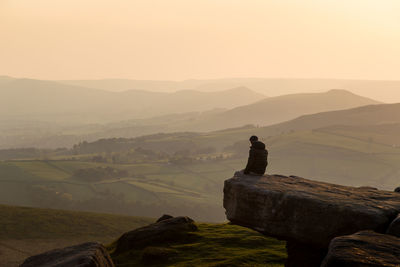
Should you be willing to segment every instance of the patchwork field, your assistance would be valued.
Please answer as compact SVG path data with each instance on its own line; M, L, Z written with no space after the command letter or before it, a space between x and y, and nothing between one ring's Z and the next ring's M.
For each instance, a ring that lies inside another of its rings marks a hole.
M228 150L207 155L208 160L196 160L191 162L173 163L163 160L145 159L132 163L93 162L89 160L93 155L80 155L79 159L71 160L71 156L51 158L44 160L10 160L0 162L0 203L6 204L103 212L156 217L163 213L170 213L174 215L186 214L197 220L223 222L225 218L222 206L222 193L224 180L231 177L235 171L242 169L246 165L248 145L245 138L235 150L239 150L235 157L231 157ZM273 136L268 136L264 128L236 129L201 135L180 135L156 136L140 143L147 149L154 147L162 149L178 142L180 138L188 138L187 142L220 147L221 143L232 144L240 135L247 136L254 132L262 137L269 151L269 165L266 173L302 176L306 178L340 184L356 186L371 186L387 190L392 190L399 185L398 177L400 173L400 147L376 141L359 132L337 127L308 131L291 131ZM87 169L108 168L125 172L123 176L86 180L73 177L77 170Z

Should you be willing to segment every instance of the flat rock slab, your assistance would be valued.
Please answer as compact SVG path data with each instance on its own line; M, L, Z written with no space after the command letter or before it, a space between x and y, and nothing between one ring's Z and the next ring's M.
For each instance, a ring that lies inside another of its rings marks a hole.
M344 236L333 239L329 247L328 253L321 266L322 267L334 267L338 266L345 267L359 267L357 266L370 267L385 266L389 267L400 266L400 239L394 236L390 235L379 234L372 231L362 231L352 235Z
M391 222L400 212L400 193L376 190L375 188L365 187L360 188L337 185L309 180L293 176L289 177L277 175L251 176L244 175L235 177L225 181L224 190L224 205L227 217L232 223L251 228L264 234L286 240L309 244L318 247L327 248L331 240L335 237L351 234L363 230L373 230L384 233Z
M101 244L93 242L89 242L78 245L69 247L61 249L57 249L33 256L26 259L20 267L69 267L73 266L78 267L115 267L107 251Z
M124 234L117 240L115 252L117 254L128 251L132 249L139 249L144 248L150 245L159 244L163 244L176 241L181 239L187 237L188 233L197 230L197 226L195 224L193 220L188 217L173 217L175 218L166 219L131 231Z

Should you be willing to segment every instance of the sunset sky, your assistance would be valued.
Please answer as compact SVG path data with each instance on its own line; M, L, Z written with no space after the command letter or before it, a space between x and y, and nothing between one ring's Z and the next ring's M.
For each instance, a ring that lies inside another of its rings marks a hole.
M171 80L236 77L327 78L372 79L400 79L400 0L394 0L231 0L28 0L0 0L0 75L46 79L94 79L101 78L164 79Z

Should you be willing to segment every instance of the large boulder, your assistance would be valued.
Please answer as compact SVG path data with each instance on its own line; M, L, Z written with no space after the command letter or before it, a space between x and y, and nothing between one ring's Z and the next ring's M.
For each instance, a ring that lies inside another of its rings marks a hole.
M362 231L355 234L346 236L338 237L332 240L331 244L330 244L328 253L321 266L322 267L335 267L339 266L344 267L357 267L361 266L365 267L390 266L400 266L400 239L394 236L381 234L370 231Z
M169 219L163 220L131 231L124 234L117 240L116 245L115 253L117 254L133 249L140 249L144 248L148 246L152 246L176 241L187 237L190 232L197 230L197 226L195 225L193 220L188 217L175 217Z
M293 176L289 177L278 175L266 175L259 177L245 175L234 177L225 181L224 190L224 205L227 217L232 223L251 228L267 235L294 242L326 249L333 238L354 233L361 230L372 230L384 233L390 222L400 213L400 194L394 192L382 191L367 187L360 188L337 185L309 180Z
M90 242L65 248L52 250L38 255L32 256L26 259L20 267L68 267L72 266L81 267L115 267L107 251L101 244L93 242Z

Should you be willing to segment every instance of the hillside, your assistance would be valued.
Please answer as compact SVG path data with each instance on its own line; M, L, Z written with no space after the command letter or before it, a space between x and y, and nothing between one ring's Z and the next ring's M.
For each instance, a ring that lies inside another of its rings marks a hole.
M373 105L344 110L327 112L301 116L300 117L290 121L275 125L269 128L265 128L266 130L270 129L279 130L307 130L319 128L334 125L350 125L354 126L367 125L374 125L395 124L400 123L400 104L381 104L379 105Z
M269 151L269 160L268 173L294 174L321 181L354 186L371 186L391 191L398 186L400 152L399 147L400 124L381 124L380 116L394 114L400 105L388 104L310 115L281 124L262 128L248 127L230 129L202 134L190 133L159 134L130 139L118 138L79 143L71 150L43 151L38 150L4 151L1 155L6 161L0 162L0 203L44 207L76 209L155 217L164 212L175 214L185 214L201 221L224 221L224 215L220 203L223 179L231 176L237 170L244 168L248 156L249 136L256 134L265 142ZM306 125L298 122L314 116L320 118L320 123ZM105 172L108 168L119 175L112 177L106 172L103 179L98 174L93 178L91 174ZM332 125L326 125L324 114L331 117L335 114L342 119L333 120ZM76 177L76 170L89 174ZM366 123L363 125L353 124L353 120ZM18 157L24 160L9 160L13 157Z
M21 207L0 205L0 266L18 266L26 257L52 249L66 246L88 241L96 241L108 243L124 232L130 230L146 225L154 221L153 219L147 218L105 214L59 210Z
M335 110L346 109L365 105L378 104L379 102L353 94L343 90L333 90L323 93L298 94L267 98L252 104L242 106L227 110L211 110L207 112L197 112L177 114L171 114L147 119L135 120L129 120L108 124L86 136L87 140L93 140L102 138L117 137L132 137L162 132L166 133L191 131L196 132L203 132L219 130L251 124L262 126L278 123L292 119L302 115L326 111ZM247 90L243 88L238 88L234 90ZM188 94L183 92L178 93L183 95Z
M39 109L44 112L48 107L58 111L45 116L34 112L35 106L41 103L40 94L20 104L21 108L18 112L7 117L8 112L12 112L13 108L8 109L2 116L9 119L3 119L0 128L5 134L0 137L0 148L31 147L49 148L68 147L83 140L92 141L103 138L122 137L133 137L163 132L167 133L188 131L203 132L219 130L251 124L263 126L282 122L306 114L350 108L365 105L380 103L342 90L333 90L323 93L298 94L267 98L248 105L239 104L254 101L260 96L246 88L241 87L219 92L207 93L195 91L179 91L175 93L161 93L138 91L128 91L117 93L88 89L88 95L83 94L80 99L74 100L77 91L87 89L59 89L65 93L63 98L68 104L63 103L52 97L52 90L57 90L53 82L34 81L51 104L47 105L42 104ZM139 114L145 114L150 118L131 119ZM163 116L153 116L156 109L160 112L164 112ZM33 81L14 80L14 83L29 83ZM33 111L29 115L22 116L23 112L28 113L29 108ZM228 104L239 106L227 110ZM118 102L116 96L123 98L122 102ZM132 106L132 99L139 103ZM98 98L97 93L102 94L102 99ZM4 104L4 110L10 104ZM205 111L198 111L205 108L210 108ZM152 100L148 102L150 95ZM190 110L194 112L184 112Z
M15 205L28 205L40 207L65 208L155 217L164 212L187 215L202 221L221 221L225 218L220 203L223 180L245 166L248 153L248 137L256 133L269 149L269 160L268 173L294 174L321 181L354 186L371 186L392 191L398 184L400 152L399 147L400 123L395 124L400 104L385 104L304 116L284 123L267 127L244 127L206 133L182 133L158 134L129 139L122 138L104 139L93 142L83 142L76 144L72 150L18 150L2 151L0 155L6 161L0 162L0 202ZM391 118L390 124L382 124L384 118ZM116 176L109 175L111 170Z
M41 121L56 121L61 124L60 119L66 125L71 124L108 122L118 120L156 116L179 112L204 111L216 108L228 108L251 103L266 97L243 87L232 88L222 91L209 93L190 90L186 90L173 93L152 92L139 90L132 90L121 92L112 92L49 81L26 79L2 79L0 86L0 103L1 119L35 119Z
M192 127L188 126L189 130L217 130L227 128L237 127L249 124L264 126L270 125L293 119L301 115L312 114L327 111L346 109L367 105L378 104L379 102L371 99L359 96L344 90L331 90L324 93L312 93L294 94L268 98L251 104L234 108L230 110L215 114L207 115L199 118L194 122Z
M265 98L265 96L243 87L238 87L216 92L202 92L191 90L185 90L172 93L153 92L137 90L132 90L121 92L112 92L49 81L3 77L0 81L0 130L2 134L0 138L0 148L10 148L33 147L48 148L69 147L80 141L86 140L93 141L100 138L120 136L137 136L155 133L163 131L169 122L174 123L193 118L193 114L216 112L242 105L248 104ZM170 129L176 131L176 127Z

